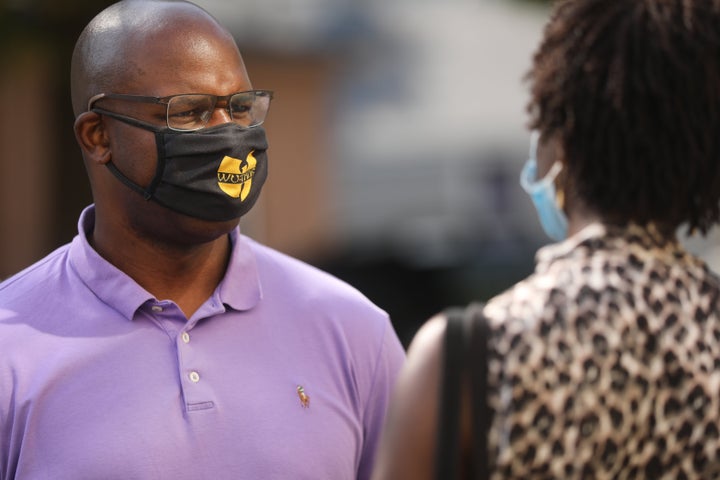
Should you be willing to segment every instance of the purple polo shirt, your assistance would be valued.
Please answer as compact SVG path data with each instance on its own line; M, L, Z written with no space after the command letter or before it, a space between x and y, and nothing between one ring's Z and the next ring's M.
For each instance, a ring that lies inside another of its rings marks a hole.
M94 208L89 206L80 218L77 238L0 285L0 480L71 479L293 479L368 479L390 391L405 355L386 314L353 288L327 274L232 232L233 253L225 277L214 293L189 320L172 301L157 299L97 254L87 242L86 233L93 228Z

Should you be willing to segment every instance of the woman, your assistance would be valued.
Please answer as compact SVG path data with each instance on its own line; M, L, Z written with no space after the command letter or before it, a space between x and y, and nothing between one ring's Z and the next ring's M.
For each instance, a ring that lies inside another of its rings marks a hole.
M567 0L558 3L548 24L530 72L530 126L537 134L521 182L532 198L547 234L561 242L540 249L535 273L492 300L484 308L491 329L487 397L494 414L488 438L490 478L682 478L697 479L720 478L720 279L679 244L675 233L680 227L703 234L720 219L720 1L714 0ZM432 318L415 337L395 392L373 480L432 479L445 318ZM468 452L468 408L463 409L463 451Z

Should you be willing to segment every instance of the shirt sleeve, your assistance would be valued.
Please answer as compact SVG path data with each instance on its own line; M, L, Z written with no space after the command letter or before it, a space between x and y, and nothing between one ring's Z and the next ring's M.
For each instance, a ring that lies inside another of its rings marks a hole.
M371 477L376 451L388 406L390 397L400 370L405 359L405 352L394 330L388 320L376 360L373 379L365 405L363 418L364 440L357 476L357 480L367 480Z

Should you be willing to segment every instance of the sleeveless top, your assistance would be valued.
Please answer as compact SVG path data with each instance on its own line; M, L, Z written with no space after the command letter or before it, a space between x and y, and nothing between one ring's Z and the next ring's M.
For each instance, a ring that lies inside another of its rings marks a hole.
M484 312L491 326L488 381L488 401L495 414L488 439L491 479L517 479L556 478L701 479L720 478L720 317L718 313L720 279L700 260L686 252L677 241L664 240L652 227L615 228L594 223L564 242L539 249L535 273L488 302Z

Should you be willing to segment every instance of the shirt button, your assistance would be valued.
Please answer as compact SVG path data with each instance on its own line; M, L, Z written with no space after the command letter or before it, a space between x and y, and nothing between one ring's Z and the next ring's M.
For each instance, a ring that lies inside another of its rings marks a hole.
M190 340L190 336L187 332L183 332L181 336L183 342L187 344Z
M199 382L200 378L200 377L198 373L199 372L193 371L189 373L189 379L194 383L195 383Z
M151 307L152 311L157 312L162 312L164 308L158 305L154 305Z

